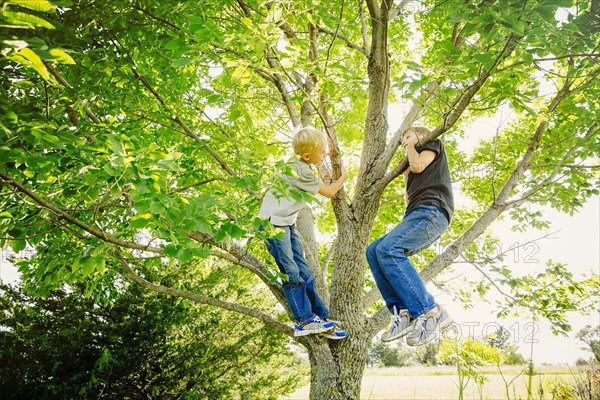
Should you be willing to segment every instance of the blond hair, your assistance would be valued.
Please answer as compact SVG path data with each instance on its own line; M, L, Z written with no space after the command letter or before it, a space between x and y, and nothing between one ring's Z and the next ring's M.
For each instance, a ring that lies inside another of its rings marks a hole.
M403 138L405 134L409 132L413 132L420 138L422 138L427 135L431 133L431 132L428 128L420 126L415 126L417 127L411 127L407 129L403 132L402 136Z
M292 144L295 154L301 156L305 153L310 153L320 146L325 147L326 145L325 138L323 132L317 129L310 127L304 127L297 131L292 140Z

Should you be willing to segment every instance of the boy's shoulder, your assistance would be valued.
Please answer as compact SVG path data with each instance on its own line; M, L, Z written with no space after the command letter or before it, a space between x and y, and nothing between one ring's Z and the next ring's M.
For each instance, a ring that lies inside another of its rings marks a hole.
M315 173L313 169L310 165L308 165L305 161L298 157L292 157L286 161L286 165L298 174L302 175L313 174Z

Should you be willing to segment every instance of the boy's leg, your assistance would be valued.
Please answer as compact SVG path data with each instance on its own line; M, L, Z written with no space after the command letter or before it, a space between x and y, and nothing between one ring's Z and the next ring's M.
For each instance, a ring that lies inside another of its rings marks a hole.
M372 242L367 248L366 253L366 257L373 276L379 290L391 314L394 314L394 309L399 310L406 308L402 302L402 301L388 280L381 267L377 258L376 249L379 244L386 238L387 234Z
M300 274L299 268L294 259L291 241L290 227L286 226L277 226L285 231L282 240L271 238L266 240L267 249L274 258L281 272L287 275L288 281L283 283L283 290L287 301L294 318L298 323L303 324L309 322L315 315L312 311L310 301L306 293L306 285Z
M440 207L430 206L419 206L408 213L400 224L393 229L376 247L377 259L386 278L410 313L412 318L416 318L435 308L436 304L433 297L428 293L420 276L410 262L407 256L414 254L428 247L437 240L447 228L448 222Z
M314 286L315 280L314 271L310 263L306 260L304 251L301 240L294 226L290 228L291 246L294 260L299 269L300 277L304 280L305 284L306 294L309 300L311 311L318 316L322 318L329 318L329 311L327 307L316 291Z

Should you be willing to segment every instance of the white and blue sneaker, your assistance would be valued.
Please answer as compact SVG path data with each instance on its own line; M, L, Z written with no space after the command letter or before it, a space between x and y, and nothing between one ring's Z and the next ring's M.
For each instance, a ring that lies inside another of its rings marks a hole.
M320 336L333 340L338 340L346 338L348 335L346 331L339 328L340 322L328 319L329 318L323 318L324 323L334 323L334 329L320 334Z
M314 316L311 320L304 324L295 324L294 336L298 337L312 334L316 334L328 331L334 329L336 323L332 322L325 322L321 320L318 316Z

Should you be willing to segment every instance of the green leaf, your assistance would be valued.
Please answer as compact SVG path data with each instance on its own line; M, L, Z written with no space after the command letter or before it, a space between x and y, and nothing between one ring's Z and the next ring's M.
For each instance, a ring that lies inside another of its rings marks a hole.
M184 249L180 249L177 254L177 258L182 262L186 262L190 261L193 257L194 255L192 251L192 250L186 248Z
M73 58L63 50L54 48L49 50L50 55L52 56L52 60L54 60L62 64L76 64Z
M533 62L533 57L532 53L528 52L529 51L524 51L522 54L523 61L525 64L526 65L531 65Z
M217 242L219 242L229 237L229 235L226 231L222 230L220 230L216 232L214 236L214 240Z
M38 72L43 79L48 80L49 78L49 73L41 58L33 51L29 48L24 48L15 53L12 53L9 57L20 63L33 69Z
M192 62L192 60L188 58L179 58L174 60L173 60L171 64L172 67L178 68L186 66Z
M82 273L84 277L86 277L92 275L96 268L96 260L94 257L86 256L81 258L79 264L81 265L82 269Z
M9 4L13 4L36 11L41 12L49 13L54 12L57 6L54 4L46 0L11 0L6 3Z
M175 50L179 52L183 52L187 51L188 47L186 43L186 42L179 38L177 38L168 42L165 46L166 49L171 50Z
M164 247L164 254L170 257L176 257L179 250L179 247L172 244L170 244Z
M5 11L2 12L5 19L6 26L4 23L0 26L9 27L9 26L30 29L37 27L41 27L49 29L55 29L55 27L50 23L42 18L29 14L21 12Z
M132 218L130 224L131 227L139 229L144 227L147 226L150 221L151 217L152 219L152 214L148 213L144 213L142 214L138 214L133 217Z
M251 72L247 64L243 64L239 66L238 66L232 75L232 79L240 81L242 85L245 85L250 82L251 78Z
M10 245L12 249L15 253L17 253L25 249L26 247L26 241L24 240L11 240L10 243Z
M197 219L196 220L196 230L202 233L208 234L212 234L213 232L212 228L209 222L204 219L200 218L199 218Z
M481 62L485 68L487 70L491 69L494 64L495 60L495 58L493 54L485 53L483 54L477 54L473 57L478 61Z
M165 206L159 201L151 201L150 206L150 211L154 214L162 214L165 210Z

